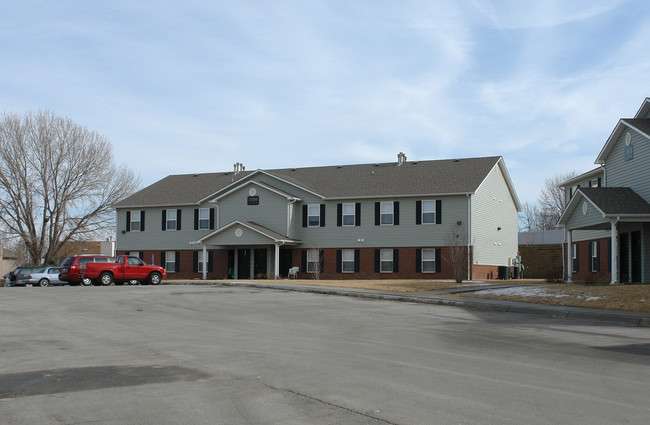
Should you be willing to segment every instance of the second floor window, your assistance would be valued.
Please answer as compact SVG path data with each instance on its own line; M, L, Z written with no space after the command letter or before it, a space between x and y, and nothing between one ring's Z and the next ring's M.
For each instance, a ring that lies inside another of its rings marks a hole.
M320 225L320 204L312 204L308 205L308 213L307 215L308 227L319 227Z
M355 226L355 203L344 203L342 206L342 226Z
M394 211L393 206L393 202L381 202L381 225L392 225L393 223L393 215Z
M130 231L140 231L141 229L141 211L131 211L130 214Z
M436 208L436 202L433 200L423 200L422 203L422 224L435 224L436 222L435 218Z
M210 227L210 209L208 208L200 208L199 211L199 221L198 226L200 230L209 229Z
M177 228L177 210L173 209L171 210L167 210L166 219L166 230L176 230Z

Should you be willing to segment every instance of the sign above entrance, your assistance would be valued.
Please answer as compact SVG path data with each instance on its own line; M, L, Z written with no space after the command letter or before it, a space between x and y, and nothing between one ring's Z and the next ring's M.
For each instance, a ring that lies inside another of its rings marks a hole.
M250 205L259 205L259 196L248 196L247 200L247 204Z

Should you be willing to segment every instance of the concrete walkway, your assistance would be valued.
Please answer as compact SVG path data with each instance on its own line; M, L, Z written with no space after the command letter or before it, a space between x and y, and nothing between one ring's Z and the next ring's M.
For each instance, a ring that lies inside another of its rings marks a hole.
M281 290L299 292L385 300L451 306L475 310L531 314L557 318L568 318L590 320L603 323L650 327L650 313L627 312L623 311L560 306L477 298L469 296L450 295L456 293L465 293L470 294L474 291L509 287L514 285L501 285L459 288L419 292L401 292L325 286L272 283L258 283L247 281L235 281L191 280L185 281L175 280L173 281L163 281L164 285L206 285L228 287L246 287Z

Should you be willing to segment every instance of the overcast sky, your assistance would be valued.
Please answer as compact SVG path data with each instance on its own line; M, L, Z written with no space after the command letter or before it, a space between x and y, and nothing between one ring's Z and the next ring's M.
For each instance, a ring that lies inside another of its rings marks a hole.
M231 171L235 162L243 162L247 170L396 161L398 152L405 152L409 161L503 155L521 201L535 201L546 177L573 170L581 173L596 167L593 162L619 118L633 116L650 90L650 2L646 0L472 1L452 0L394 1L316 0L230 1L146 1L0 0L0 112L20 113L42 109L49 109L107 137L113 144L116 161L133 169L146 186L170 174Z

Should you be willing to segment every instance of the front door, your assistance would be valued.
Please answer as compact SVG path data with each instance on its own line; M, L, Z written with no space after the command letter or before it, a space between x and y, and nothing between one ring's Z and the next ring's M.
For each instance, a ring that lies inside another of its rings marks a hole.
M631 268L631 281L636 283L641 282L642 263L641 248L642 247L641 240L641 231L635 231L630 234L630 246Z
M266 278L267 268L267 249L254 249L254 279L262 279Z
M237 269L237 279L250 279L250 269L251 249L238 249L237 260L238 260Z
M641 231L635 231L628 233L621 233L619 238L620 246L619 256L620 274L620 282L627 283L641 282L642 266L642 254Z
M285 278L288 276L288 272L292 265L292 249L279 249L279 276Z

